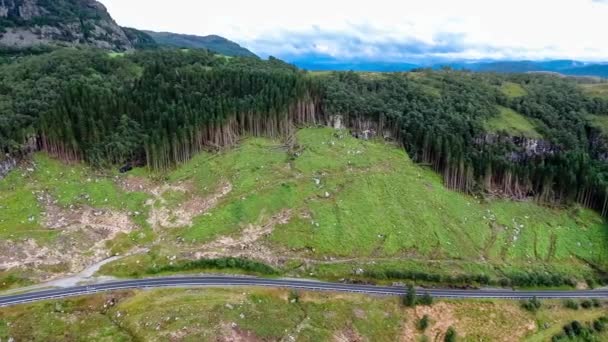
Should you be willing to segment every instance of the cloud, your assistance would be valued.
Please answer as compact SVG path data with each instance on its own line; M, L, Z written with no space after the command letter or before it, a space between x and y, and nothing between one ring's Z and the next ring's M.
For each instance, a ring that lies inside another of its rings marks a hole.
M309 61L313 59L328 61L334 60L353 61L367 61L372 60L380 62L428 64L454 59L465 60L492 59L507 59L538 58L547 53L551 53L555 48L548 46L544 46L537 48L509 47L475 42L462 32L439 32L433 35L431 39L426 41L412 35L405 35L387 36L382 30L366 25L353 25L347 30L322 30L318 26L305 31L280 31L246 42L247 46L264 57L272 55L290 61Z
M385 0L363 1L341 0L309 0L302 2L279 0L241 0L223 1L201 0L172 0L170 7L165 0L101 0L120 24L140 28L202 35L217 34L233 40L261 55L294 56L313 54L345 59L368 58L387 60L410 58L499 58L608 60L608 47L605 43L605 34L608 30L608 0L417 0Z

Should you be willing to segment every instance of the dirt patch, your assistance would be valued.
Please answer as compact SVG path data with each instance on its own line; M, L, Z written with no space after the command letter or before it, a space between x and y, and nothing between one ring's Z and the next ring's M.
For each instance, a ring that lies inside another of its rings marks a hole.
M235 323L230 324L222 324L221 329L221 335L218 339L218 342L259 342L263 341L263 340L255 336L252 332L243 330L238 327Z
M151 190L151 193L157 198L146 204L152 207L148 221L151 226L157 228L175 228L191 226L193 218L206 213L217 205L220 200L232 191L232 185L227 182L221 184L213 194L207 197L201 197L196 195L192 195L192 184L183 184L175 186L166 185ZM184 203L180 203L176 208L171 208L166 202L162 195L169 191L174 191L183 193L191 196Z
M407 309L408 320L404 325L401 341L418 341L423 334L429 341L442 341L449 327L453 327L462 339L499 341L508 342L520 341L528 333L536 330L536 323L521 311L516 303L472 302L460 302L456 303L440 302L432 306L419 306L414 309ZM419 320L426 315L430 317L430 325L424 333L420 332L416 326Z
M351 327L344 329L335 333L334 332L333 339L331 339L335 342L360 342L364 340L362 336L352 327Z
M128 177L121 179L117 182L121 189L127 192L140 192L151 193L151 190L156 187L152 181L146 178L142 177L136 177L128 176Z
M250 258L263 261L267 263L275 265L280 263L279 257L269 248L262 243L257 243L263 238L269 236L277 225L283 225L288 223L291 218L292 214L291 210L286 209L270 218L264 225L260 226L250 225L236 237L222 237L201 247L199 251L194 253L194 259L209 258L233 257Z
M448 328L454 325L456 321L453 308L449 305L445 303L439 303L432 306L418 306L414 309L408 310L408 316L410 318L405 326L401 341L418 341L417 336L421 336L416 327L417 322L425 315L427 315L431 318L432 323L424 334L432 341L442 341Z
M78 207L62 208L47 194L39 195L39 200L45 208L43 215L42 226L47 229L56 231L60 234L52 241L53 249L44 246L32 239L0 241L0 269L25 268L38 273L37 278L41 280L50 280L67 273L79 272L90 265L103 260L109 256L106 247L106 242L114 239L121 233L129 233L138 227L132 223L128 213L109 210L101 210L88 207Z

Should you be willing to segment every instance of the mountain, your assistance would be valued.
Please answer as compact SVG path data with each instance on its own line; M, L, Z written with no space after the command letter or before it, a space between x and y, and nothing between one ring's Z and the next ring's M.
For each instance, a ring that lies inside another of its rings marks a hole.
M602 63L591 63L572 60L549 60L547 61L500 61L478 62L469 63L465 62L457 63L447 63L446 65L458 69L466 69L479 72L519 73L530 72L551 72L571 76L589 76L608 77L608 64Z
M25 49L40 46L50 45L69 46L86 45L106 49L120 51L133 49L133 45L126 33L112 18L103 4L94 0L0 0L0 47L15 49Z
M202 36L180 34L165 32L143 31L153 38L159 46L164 46L182 48L202 48L221 54L228 56L241 57L257 57L254 53L227 39L216 35Z
M418 68L428 68L439 69L446 66L460 70L467 70L480 72L516 73L539 72L548 72L571 76L592 76L608 78L608 63L592 63L573 60L521 61L505 61L501 60L471 61L450 60L444 61L423 60L409 61L387 61L356 59L343 59L325 55L309 54L310 55L282 56L287 61L294 64L303 69L314 71L343 71L347 70L371 72L384 72L407 71Z

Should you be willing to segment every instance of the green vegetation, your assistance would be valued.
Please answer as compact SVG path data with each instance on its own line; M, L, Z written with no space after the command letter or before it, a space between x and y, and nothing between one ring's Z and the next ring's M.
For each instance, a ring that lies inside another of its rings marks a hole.
M200 36L162 32L145 31L145 34L149 35L158 45L167 47L197 49L204 49L212 51L219 54L231 57L245 57L258 58L255 54L235 43L222 37L213 35L209 36Z
M271 267L258 262L236 258L224 258L220 259L206 259L187 262L170 265L166 265L149 269L147 273L152 274L171 273L184 272L198 270L210 270L217 269L221 270L232 269L238 269L246 272L250 272L256 274L272 275L278 272Z
M49 200L44 196L49 195L58 206L66 208L75 205L132 211L140 211L142 214L139 220L135 219L145 228L145 216L146 210L143 205L148 196L142 193L127 193L120 190L111 177L97 173L88 167L80 165L66 165L43 154L36 154L33 158L31 165L26 166L22 169L11 173L4 179L0 180L0 237L4 239L17 239L32 238L40 242L47 241L57 236L59 231L45 228L41 226L43 206L44 202Z
M417 327L419 330L424 332L428 327L430 323L430 319L428 315L425 315L418 321L417 326Z
M581 86L585 92L591 96L600 98L604 99L608 99L608 83L599 83L595 84L585 84L581 85Z
M488 132L505 134L511 136L519 136L532 139L542 139L541 135L536 131L533 124L525 117L509 108L499 107L499 115L488 120L485 126Z
M523 97L527 95L528 95L528 93L525 88L521 85L517 83L511 82L504 82L500 88L501 92L506 96L510 98L514 98Z
M453 327L449 327L444 339L445 342L456 342L457 338L457 334L454 328Z
M534 298L522 302L521 305L524 309L531 312L535 312L542 308L542 303L535 296Z
M416 290L413 285L408 285L406 294L403 298L403 304L408 307L415 307L417 302L417 299Z
M174 339L214 341L247 338L251 340L277 340L293 338L298 341L325 341L337 339L380 341L397 341L406 334L416 340L426 338L443 340L458 334L458 340L485 341L519 340L546 341L563 331L562 327L574 321L585 322L582 327L599 331L606 326L602 309L587 310L584 316L552 304L533 314L518 307L516 303L505 301L439 301L432 314L418 314L416 309L402 308L397 298L363 296L347 294L300 292L296 301L287 290L249 289L166 289L160 290L121 292L78 298L29 304L0 309L0 340L12 338L16 341L56 341L60 340L83 341L161 341ZM605 330L594 335L599 338L605 337Z
M251 58L226 58L202 51L162 50L138 52L117 59L101 52L58 52L15 60L0 68L0 78L7 86L0 101L8 119L1 123L3 150L18 154L24 142L36 137L45 150L65 160L84 160L94 165L144 164L153 169L165 170L186 162L202 150L235 145L241 135L288 137L293 126L328 122L332 115L342 115L345 125L362 135L362 126L391 137L404 147L414 161L432 166L449 188L469 193L500 192L517 198L532 197L544 203L559 205L577 203L604 213L608 210L606 196L608 167L601 158L608 150L608 144L589 143L596 138L586 132L589 112L599 116L608 113L608 101L587 96L574 81L546 75L505 75L459 72L447 69L440 71L424 70L409 74L335 73L310 75L274 58L264 61ZM531 146L512 134L534 138L543 137L543 141ZM487 138L486 130L500 133L499 137ZM45 65L61 65L48 72Z
M380 142L358 140L341 131L326 128L302 129L296 134L297 152L293 153L278 141L256 138L247 139L237 148L216 154L204 152L168 175L169 184L192 183L199 196L208 196L229 183L233 190L204 215L194 217L191 226L161 232L167 241L184 241L177 245L162 243L157 254L151 252L145 257L135 256L104 266L103 273L124 276L143 276L154 263L159 268L168 263L167 258L189 249L200 250L200 246L224 236L238 237L249 225L262 226L283 212L289 211L290 217L286 224L276 224L269 237L255 243L266 244L285 259L294 261L276 270L289 275L296 274L335 280L348 277L385 281L402 280L426 283L472 284L514 286L572 286L588 279L602 280L587 262L600 269L606 267L607 229L600 216L588 210L577 208L569 210L543 207L533 202L517 202L506 200L486 200L447 190L438 176L426 168L414 165L400 149ZM171 208L178 208L180 202L193 196L170 192L164 196ZM299 267L301 259L319 260L305 268ZM320 262L329 258L334 262Z
M563 327L563 332L553 336L551 340L552 342L563 341L570 341L574 340L579 341L590 341L590 342L603 340L602 336L597 336L597 334L602 334L608 321L608 317L604 316L597 319L590 323L584 324L576 320L571 322Z
M588 115L587 117L591 126L599 130L604 137L608 137L608 115Z

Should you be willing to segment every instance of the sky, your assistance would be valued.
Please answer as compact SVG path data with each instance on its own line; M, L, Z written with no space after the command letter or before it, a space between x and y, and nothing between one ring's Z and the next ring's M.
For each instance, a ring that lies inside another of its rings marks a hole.
M201 35L217 34L232 40L263 57L271 55L289 60L301 58L324 58L346 60L370 60L392 62L420 62L426 60L475 60L486 59L517 60L574 59L586 61L608 61L608 0L364 0L309 0L303 1L269 0L100 0L119 24L142 29Z

